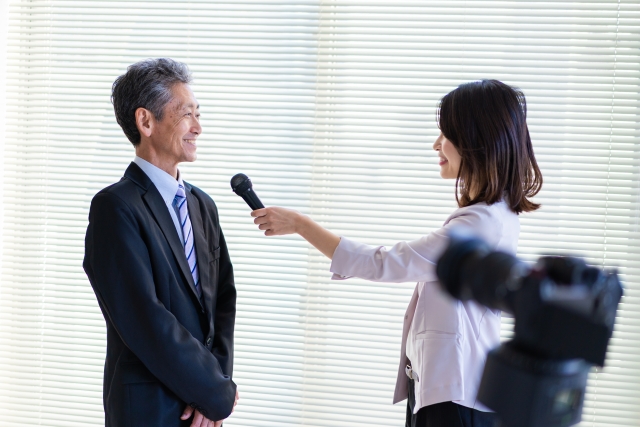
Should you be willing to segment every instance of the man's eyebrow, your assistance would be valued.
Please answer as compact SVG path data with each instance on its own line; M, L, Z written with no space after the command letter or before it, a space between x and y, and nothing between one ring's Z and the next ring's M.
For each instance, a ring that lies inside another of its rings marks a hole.
M188 104L184 104L178 105L176 112L177 111L182 111L184 110L193 108L194 104L192 103L186 103ZM200 106L198 103L195 108L199 110Z

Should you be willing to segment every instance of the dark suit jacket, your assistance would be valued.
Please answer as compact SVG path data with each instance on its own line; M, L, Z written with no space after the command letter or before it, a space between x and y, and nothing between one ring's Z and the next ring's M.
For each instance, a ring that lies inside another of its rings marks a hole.
M178 419L188 403L210 419L219 420L226 418L232 410L236 387L232 380L233 352L236 294L231 263L219 222L217 209L212 199L200 189L185 183L187 203L194 234L203 301L198 298L183 247L166 205L157 189L148 177L135 163L131 163L121 181L102 190L92 200L85 242L84 268L96 295L107 325L107 352L105 365L103 397L107 427L173 426L190 425Z

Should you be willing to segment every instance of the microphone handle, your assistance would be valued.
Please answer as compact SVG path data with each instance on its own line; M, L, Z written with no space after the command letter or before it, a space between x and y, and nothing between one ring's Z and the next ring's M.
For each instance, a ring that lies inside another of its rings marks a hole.
M245 202L249 205L249 207L253 210L261 209L265 207L257 195L252 189L253 188L248 188L245 192L241 194L241 196Z

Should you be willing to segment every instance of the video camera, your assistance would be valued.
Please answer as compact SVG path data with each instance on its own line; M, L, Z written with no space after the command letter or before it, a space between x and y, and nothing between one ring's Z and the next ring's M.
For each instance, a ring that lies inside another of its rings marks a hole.
M438 261L436 271L441 284L450 295L461 300L474 300L490 308L511 313L515 319L514 338L488 353L477 399L496 413L503 427L563 427L580 422L588 373L592 365L603 366L609 340L613 331L617 308L622 296L622 289L616 271L604 270L588 265L578 257L542 256L532 267L507 253L492 251L486 243L479 239L454 230L450 235L449 245Z

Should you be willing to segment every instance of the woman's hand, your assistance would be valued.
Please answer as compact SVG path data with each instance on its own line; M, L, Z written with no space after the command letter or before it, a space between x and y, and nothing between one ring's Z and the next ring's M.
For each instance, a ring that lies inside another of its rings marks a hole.
M293 210L279 207L269 207L252 211L251 216L255 218L254 223L258 225L260 230L264 230L265 236L271 236L291 234L297 233L315 247L331 260L341 238L319 225L309 217Z
M299 225L304 217L303 215L296 211L279 207L270 207L252 211L251 216L255 218L254 223L258 225L260 230L263 230L266 236L271 236L293 234L299 232Z

